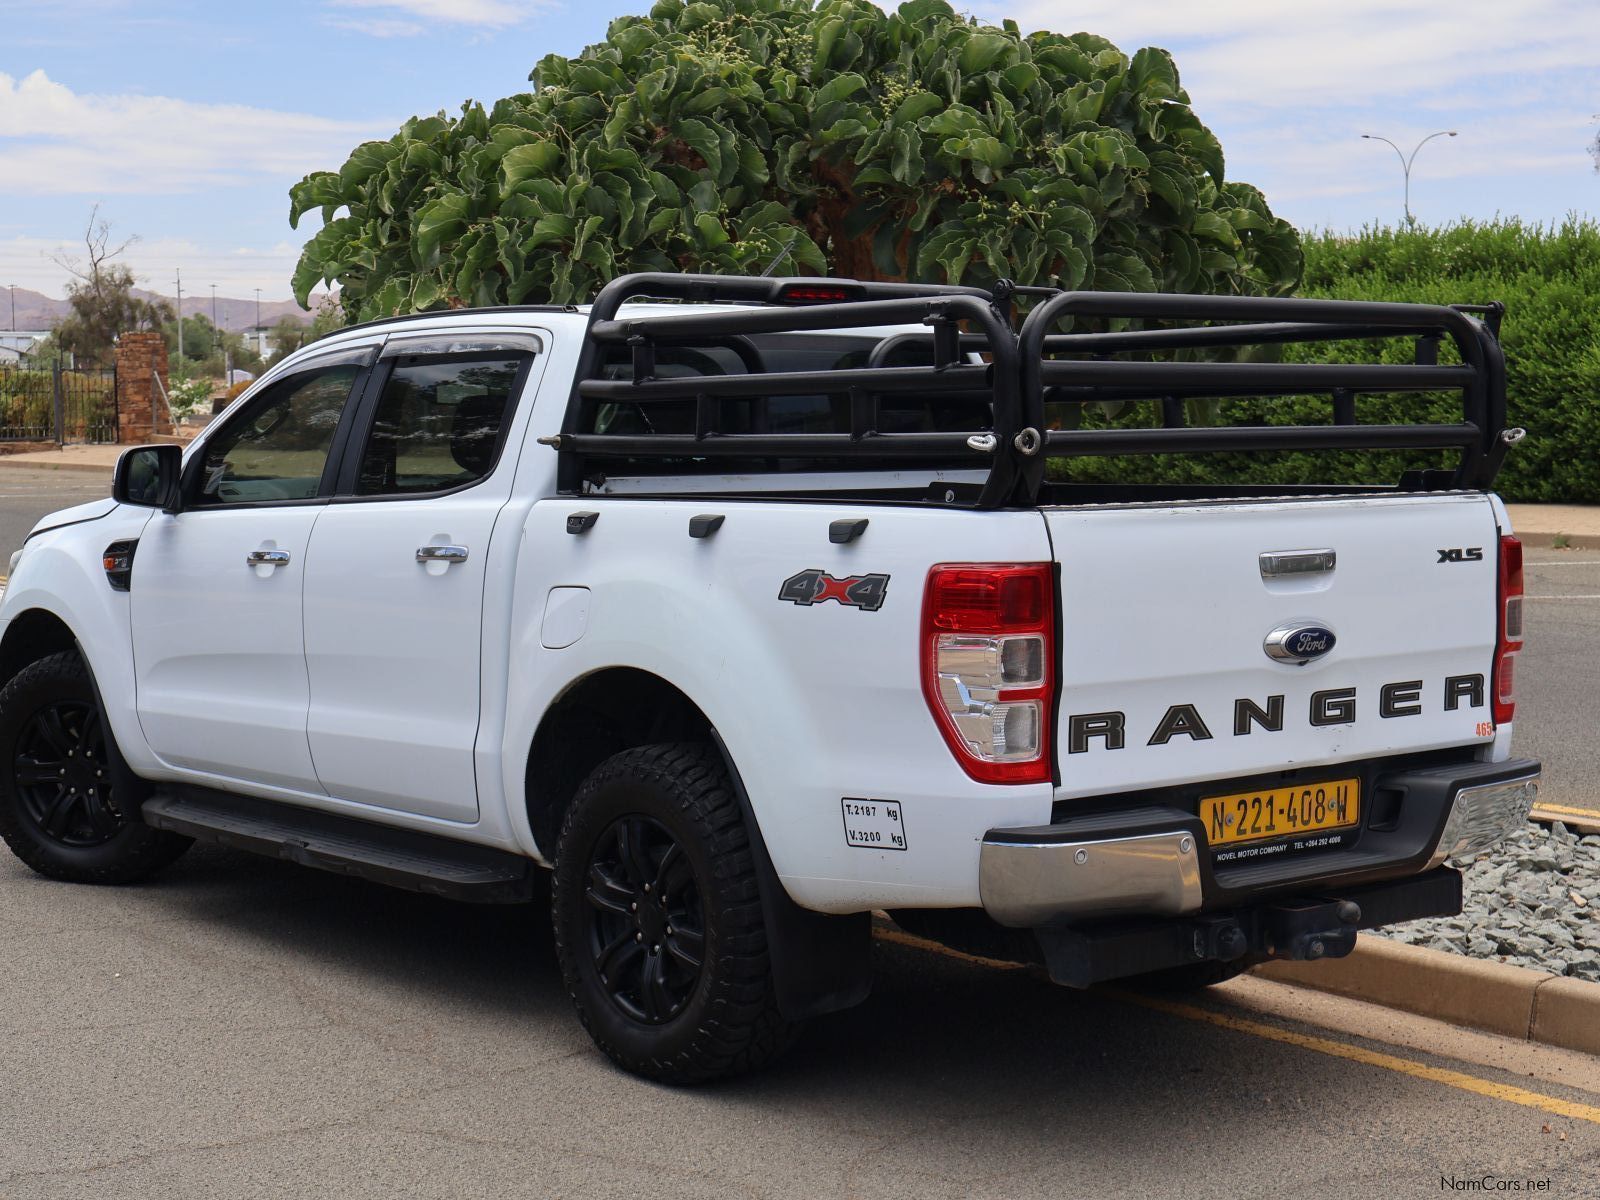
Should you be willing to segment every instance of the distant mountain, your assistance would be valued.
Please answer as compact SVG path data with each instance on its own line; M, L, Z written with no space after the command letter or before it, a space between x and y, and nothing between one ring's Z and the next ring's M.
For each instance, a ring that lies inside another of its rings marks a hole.
M19 330L51 329L69 310L69 303L18 286L15 290L15 328ZM256 322L256 303L253 298L241 299L218 296L216 300L216 321L225 330L239 331L253 327ZM292 301L263 301L260 305L260 321L269 327L287 315L303 324L309 324L312 316ZM184 295L183 315L201 314L211 319L213 310L210 294L208 290L202 295ZM9 293L0 288L0 330L13 329ZM173 297L136 288L133 295L146 300L159 300L174 305ZM327 293L313 293L311 300L314 312Z

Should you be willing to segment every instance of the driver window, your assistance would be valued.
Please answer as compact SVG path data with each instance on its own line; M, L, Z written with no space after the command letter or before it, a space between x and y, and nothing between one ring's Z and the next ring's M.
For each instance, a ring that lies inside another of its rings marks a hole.
M311 499L317 495L338 421L361 368L355 364L343 364L298 375L275 384L205 447L198 505L218 505Z

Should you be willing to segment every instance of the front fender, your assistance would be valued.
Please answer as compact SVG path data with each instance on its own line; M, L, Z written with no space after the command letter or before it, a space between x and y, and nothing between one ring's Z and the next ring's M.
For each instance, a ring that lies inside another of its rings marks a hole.
M0 622L11 637L15 618L34 609L48 613L64 623L76 639L98 685L111 731L126 760L135 772L157 767L137 721L135 673L132 652L130 594L112 589L101 565L103 550L112 541L137 539L154 510L121 505L102 518L57 526L31 536L0 601Z

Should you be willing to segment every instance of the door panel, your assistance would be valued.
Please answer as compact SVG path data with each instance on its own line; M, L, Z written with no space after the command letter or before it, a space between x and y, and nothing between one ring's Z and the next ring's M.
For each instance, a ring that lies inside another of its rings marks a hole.
M306 572L305 642L312 698L307 734L319 779L330 796L458 821L475 821L478 811L473 759L479 712L481 610L490 533L506 496L474 493L458 497L373 504L332 504L318 526ZM418 549L449 546L466 550L466 561L417 560Z
M363 366L347 353L271 384L199 446L187 469L185 511L152 517L136 548L130 593L138 711L141 726L154 753L174 769L297 791L321 793L305 736L309 691L304 652L302 595L307 548L331 486L329 459Z
M351 496L335 499L315 529L306 574L305 641L311 696L307 735L319 780L331 797L449 820L473 823L479 818L474 757L480 709L480 642L485 578L494 524L509 495L514 461L496 470L514 414L516 396L525 389L534 359L527 352L501 350L496 353L402 356L389 361L374 387L373 411L352 447Z
M305 736L308 685L303 649L300 604L306 549L321 506L237 510L217 509L156 516L146 527L137 549L131 591L139 721L154 752L172 767L293 789L320 792ZM280 565L252 564L246 560L256 551L289 555Z

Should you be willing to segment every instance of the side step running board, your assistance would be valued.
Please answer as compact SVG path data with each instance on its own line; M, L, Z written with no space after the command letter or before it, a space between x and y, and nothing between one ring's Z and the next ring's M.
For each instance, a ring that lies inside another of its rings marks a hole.
M208 790L185 788L179 793L154 795L143 804L143 819L149 826L328 871L363 878L408 890L477 903L516 903L532 899L535 866L531 860L505 851L353 819L301 807Z

